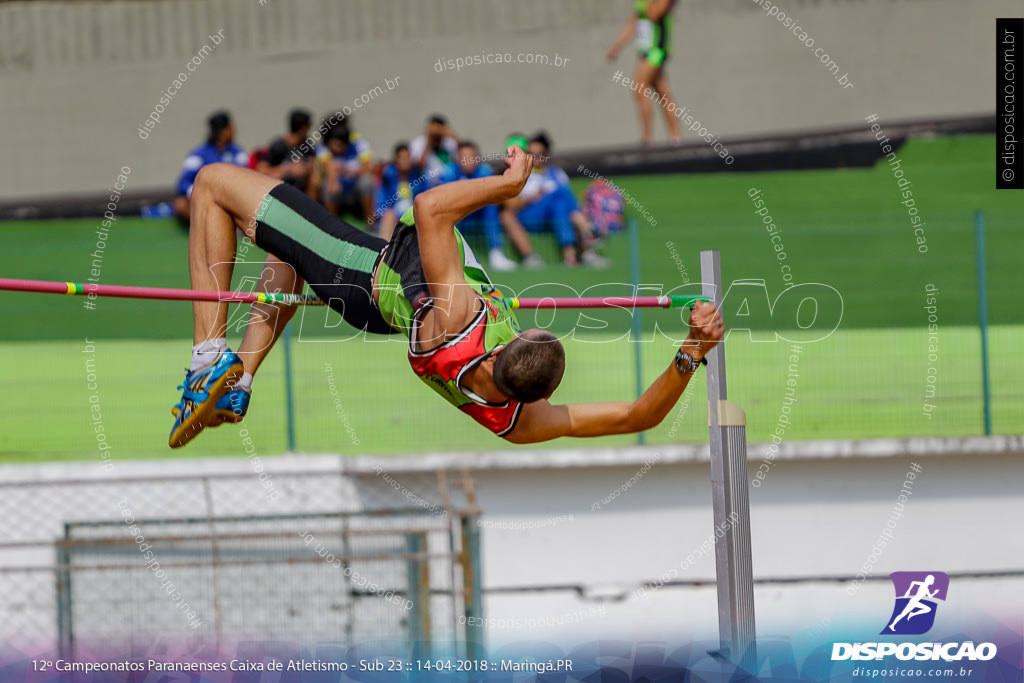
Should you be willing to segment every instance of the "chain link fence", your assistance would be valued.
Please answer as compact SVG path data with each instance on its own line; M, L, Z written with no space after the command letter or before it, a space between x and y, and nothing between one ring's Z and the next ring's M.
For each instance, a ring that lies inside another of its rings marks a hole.
M263 481L249 473L67 479L38 478L0 483L0 511L6 523L0 527L0 640L13 648L57 650L69 659L97 652L141 656L162 642L283 641L301 643L329 641L349 643L377 639L405 642L411 654L424 654L435 643L462 643L466 618L479 610L477 513L470 475L389 473L379 468L360 473L332 471L280 472Z

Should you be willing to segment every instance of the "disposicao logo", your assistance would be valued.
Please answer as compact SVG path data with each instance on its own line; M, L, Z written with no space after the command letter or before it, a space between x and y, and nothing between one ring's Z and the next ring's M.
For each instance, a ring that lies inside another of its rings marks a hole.
M922 635L932 628L936 615L937 601L946 601L949 584L949 576L941 572L895 572L890 574L896 593L895 606L886 627L879 634L884 635L896 634L901 635Z
M937 613L938 603L946 600L949 584L949 576L943 572L929 571L925 572L895 572L890 575L895 591L895 602L892 613L880 635L921 635L932 629ZM901 660L933 661L990 660L996 656L998 648L992 643L981 643L976 645L973 641L940 643L936 642L907 643L883 642L845 643L834 643L831 660L880 660L892 655Z

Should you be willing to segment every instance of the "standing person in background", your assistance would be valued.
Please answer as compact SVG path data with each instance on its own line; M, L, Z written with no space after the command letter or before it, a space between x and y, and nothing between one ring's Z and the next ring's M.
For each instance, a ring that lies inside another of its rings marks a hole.
M288 133L271 141L265 158L258 162L256 170L291 185L308 194L315 199L319 199L318 195L320 183L319 172L315 163L315 149L307 141L311 128L312 115L309 111L302 109L293 109L288 115Z
M377 225L377 233L382 239L390 240L400 217L412 207L415 196L427 189L425 179L417 167L413 165L408 144L400 141L395 147L393 161L384 168L376 198L376 210L368 222Z
M656 91L659 97L672 143L679 143L681 136L678 122L671 112L677 108L671 94L664 68L671 50L672 19L671 14L676 0L636 0L632 16L607 54L608 60L613 60L624 45L634 36L639 58L633 82L639 110L641 126L641 139L644 145L652 142L652 101L643 94L647 86Z
M428 188L442 184L449 169L449 165L457 162L460 138L448 124L446 118L435 113L428 118L425 132L411 141L409 146L412 162L426 178Z
M183 162L182 169L176 188L176 196L173 202L174 214L186 227L189 223L191 190L199 170L207 164L218 162L226 162L246 167L249 158L242 147L234 143L234 129L229 111L221 110L210 115L208 119L208 134L206 142L192 150Z

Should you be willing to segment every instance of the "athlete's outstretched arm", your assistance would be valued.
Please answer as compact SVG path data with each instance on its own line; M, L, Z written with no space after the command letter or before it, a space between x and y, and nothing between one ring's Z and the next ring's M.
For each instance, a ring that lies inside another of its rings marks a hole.
M515 443L533 443L565 436L588 437L637 432L652 428L660 423L681 397L693 373L683 374L673 364L635 401L554 405L545 400L525 405L517 426L506 438ZM722 338L724 329L720 315L712 304L698 301L690 319L691 331L682 348L699 362Z

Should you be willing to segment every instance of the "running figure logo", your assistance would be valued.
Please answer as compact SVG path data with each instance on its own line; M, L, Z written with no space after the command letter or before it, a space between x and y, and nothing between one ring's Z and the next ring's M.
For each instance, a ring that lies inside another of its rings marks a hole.
M880 635L922 635L932 628L936 614L937 601L945 601L949 583L948 575L941 572L895 572L889 575L895 587L896 598L894 609L887 625Z

